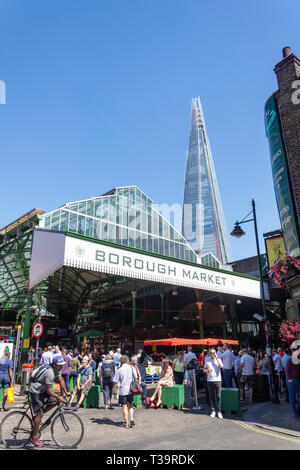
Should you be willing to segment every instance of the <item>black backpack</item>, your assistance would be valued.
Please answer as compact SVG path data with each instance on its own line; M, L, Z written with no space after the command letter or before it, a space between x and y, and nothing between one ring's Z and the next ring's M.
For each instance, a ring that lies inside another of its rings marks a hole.
M197 369L197 365L196 364L195 359L191 359L187 365L187 370L193 370Z
M112 378L112 368L107 364L103 364L101 368L102 372L102 378L108 379Z

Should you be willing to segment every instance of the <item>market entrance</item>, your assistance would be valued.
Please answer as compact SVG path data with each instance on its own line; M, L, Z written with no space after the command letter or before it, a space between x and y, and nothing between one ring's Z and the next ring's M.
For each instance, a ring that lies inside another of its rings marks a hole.
M206 336L238 337L238 324L235 303L236 298L245 300L254 312L259 311L260 297L259 281L255 278L156 255L102 241L97 241L73 234L36 229L34 234L30 273L30 292L42 285L47 286L47 310L55 316L60 330L64 330L63 342L72 341L78 333L93 328L104 334L86 341L86 347L99 348L107 349L126 344L133 350L143 345L144 339L156 339L168 336L190 337L191 334L198 338Z

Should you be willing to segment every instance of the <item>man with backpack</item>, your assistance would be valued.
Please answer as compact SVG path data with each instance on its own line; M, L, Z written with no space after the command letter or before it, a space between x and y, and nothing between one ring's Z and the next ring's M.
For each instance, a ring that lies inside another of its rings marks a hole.
M31 444L36 447L42 447L42 443L37 436L41 421L43 415L59 403L65 401L64 397L57 395L52 389L53 384L57 379L65 394L68 396L72 395L67 390L63 379L61 375L61 368L65 363L61 356L56 356L50 365L42 365L34 371L30 379L29 391L34 417L34 427L31 440Z
M100 368L99 380L102 379L102 385L104 400L104 408L107 409L109 408L112 409L112 402L111 404L113 385L113 381L117 368L113 356L107 354L107 355Z

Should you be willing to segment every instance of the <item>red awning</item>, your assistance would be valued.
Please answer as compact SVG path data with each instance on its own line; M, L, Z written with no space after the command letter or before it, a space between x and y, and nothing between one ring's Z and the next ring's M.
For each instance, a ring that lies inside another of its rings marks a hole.
M195 339L177 338L165 338L167 339L149 340L144 341L144 346L157 345L173 346L188 345L217 345L223 343L239 345L237 340L218 339L214 338Z

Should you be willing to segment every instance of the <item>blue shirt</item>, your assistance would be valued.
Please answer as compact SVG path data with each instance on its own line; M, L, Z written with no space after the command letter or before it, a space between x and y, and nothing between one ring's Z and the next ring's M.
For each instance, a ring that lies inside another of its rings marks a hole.
M281 359L282 364L283 368L284 370L287 362L287 360L292 356L289 356L289 355L285 353L283 357Z
M13 367L13 365L12 360L11 360L6 357L0 359L0 374L5 374L9 375L9 369L12 369Z
M83 367L79 369L79 373L81 376L81 383L84 384L87 382L88 378L89 374L90 376L91 374L92 378L89 383L91 383L93 379L93 371L92 367L89 366L86 368Z

